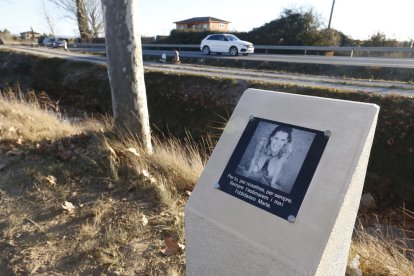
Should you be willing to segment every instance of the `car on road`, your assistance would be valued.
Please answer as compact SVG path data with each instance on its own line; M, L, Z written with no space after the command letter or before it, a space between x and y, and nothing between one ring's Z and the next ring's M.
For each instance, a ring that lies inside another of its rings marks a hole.
M230 34L213 34L209 35L201 41L200 48L204 55L208 55L211 53L228 53L232 56L236 56L240 54L246 55L254 53L254 47L252 43L245 41L241 40L234 35Z
M47 47L51 47L53 42L57 39L52 37L51 37L47 37L43 39L41 43L42 45Z
M42 44L43 46L55 48L64 47L65 41L64 39L51 37L48 37L43 39Z
M64 47L65 45L65 43L67 43L65 40L61 39L56 39L52 44L52 48L57 48Z

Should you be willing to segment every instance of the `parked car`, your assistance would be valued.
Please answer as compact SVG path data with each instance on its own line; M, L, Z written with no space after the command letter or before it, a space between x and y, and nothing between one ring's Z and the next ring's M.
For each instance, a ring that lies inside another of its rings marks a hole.
M201 41L200 48L204 55L208 55L211 53L228 53L232 56L236 56L240 54L246 55L254 53L254 47L252 43L245 41L241 40L234 35L230 34L213 34L209 35Z

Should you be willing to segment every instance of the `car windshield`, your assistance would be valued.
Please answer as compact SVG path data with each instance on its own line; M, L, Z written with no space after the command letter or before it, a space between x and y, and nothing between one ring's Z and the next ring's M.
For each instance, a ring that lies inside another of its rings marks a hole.
M239 38L234 35L226 35L229 40L232 41L236 41L241 40Z

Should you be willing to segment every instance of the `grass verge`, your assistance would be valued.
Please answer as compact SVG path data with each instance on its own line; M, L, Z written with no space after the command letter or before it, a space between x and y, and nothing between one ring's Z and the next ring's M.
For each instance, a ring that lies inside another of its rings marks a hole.
M93 121L80 124L71 123L48 111L41 110L39 106L22 102L16 98L6 96L0 99L2 130L0 134L0 252L0 271L12 275L53 273L59 275L114 273L125 275L147 275L184 274L184 256L180 245L184 244L183 223L183 206L203 166L205 156L200 154L195 145L192 147L173 139L164 144L160 139L155 141L156 154L147 156L133 137L114 135L110 121L100 123Z
M148 156L134 137L114 131L110 120L73 123L43 108L55 105L51 102L42 106L39 100L28 103L17 97L11 92L3 94L0 100L1 127L0 138L0 271L6 275L39 274L67 275L92 274L147 275L183 275L185 268L184 248L183 207L204 166L207 157L206 150L189 139L185 141L162 137L154 139L155 154ZM399 275L412 275L412 258L400 244L375 239L366 226L356 232L350 254L350 264L359 256L359 264L355 267L371 275L384 275L395 272ZM359 270L349 267L350 276Z

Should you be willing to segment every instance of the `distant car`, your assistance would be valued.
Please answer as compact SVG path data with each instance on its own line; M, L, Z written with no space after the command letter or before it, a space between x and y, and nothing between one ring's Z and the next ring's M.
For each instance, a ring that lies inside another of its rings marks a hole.
M44 39L43 38L42 44L43 46L55 48L64 47L65 41L66 40L59 38L49 37Z
M66 42L65 40L61 39L56 39L52 44L52 48L57 48L64 47Z
M239 38L234 35L230 34L213 34L209 35L201 41L200 48L204 55L208 55L211 53L228 53L232 56L236 56L240 54L246 55L254 53L254 47L252 43L245 41L240 40Z
M48 47L52 47L53 42L57 39L52 37L46 37L48 38L44 38L41 44L44 46Z

